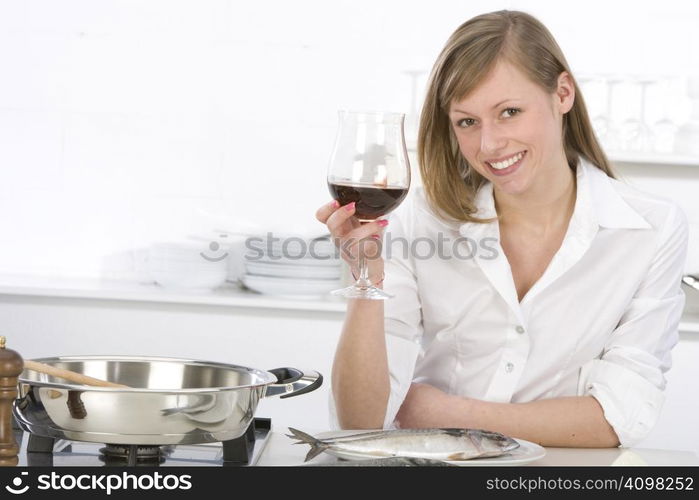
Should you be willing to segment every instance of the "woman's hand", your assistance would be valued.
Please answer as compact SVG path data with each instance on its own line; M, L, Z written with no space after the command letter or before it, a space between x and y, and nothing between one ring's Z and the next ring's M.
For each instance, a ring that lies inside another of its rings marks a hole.
M354 217L355 209L355 202L341 207L337 201L333 200L332 202L322 206L316 211L316 218L327 226L335 244L340 250L340 255L349 265L354 275L358 278L358 259L360 248L363 252L368 266L370 280L377 283L383 275L384 264L380 254L380 246L379 242L384 229L389 222L385 220L378 220L362 224Z
M396 423L399 428L420 428L459 427L463 425L456 425L450 416L457 406L457 400L463 399L447 394L431 385L416 383L412 383L407 395L396 417Z

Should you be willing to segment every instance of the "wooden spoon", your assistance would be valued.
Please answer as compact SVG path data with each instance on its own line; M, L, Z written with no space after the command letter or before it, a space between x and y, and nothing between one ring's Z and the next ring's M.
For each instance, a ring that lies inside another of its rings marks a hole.
M24 360L24 368L55 377L61 378L74 383L89 386L120 388L131 388L128 386L95 378L72 371L59 368L46 364L30 360Z

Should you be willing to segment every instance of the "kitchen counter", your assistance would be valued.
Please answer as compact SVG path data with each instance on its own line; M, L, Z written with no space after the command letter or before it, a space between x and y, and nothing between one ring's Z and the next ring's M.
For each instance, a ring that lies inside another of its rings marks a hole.
M699 467L699 459L695 453L689 451L643 448L624 449L620 448L589 449L575 448L543 448L525 444L514 455L463 462L464 466L611 466L682 466ZM285 435L286 427L266 433L262 428L256 442L252 462L256 466L329 466L348 463L328 453L322 453L307 462L303 462L310 448L307 444L300 444ZM28 453L28 433L15 436L20 447L19 458L19 467L34 466L77 467L104 466L103 443L84 442L63 440L56 440L53 453ZM161 466L207 466L214 467L223 465L220 442L190 445L179 445L170 450ZM320 432L310 431L313 436L323 436ZM533 460L531 451L542 458ZM359 431L343 431L343 433L352 434ZM542 457L540 451L546 452ZM120 460L116 457L110 460Z
M511 465L522 466L699 466L699 457L694 453L688 451L636 448L615 448L593 449L569 448L546 448L546 455L540 459L525 463ZM295 441L278 431L274 431L268 438L266 445L258 462L257 466L293 466L304 465L304 458L310 447L306 445L296 445ZM322 453L305 464L310 465L331 465L339 462L338 458L326 453ZM499 465L495 462L488 465ZM309 432L314 435L320 433Z
M233 306L251 308L328 312L333 313L344 313L346 306L344 299L329 296L310 300L291 297L279 297L264 295L245 289L235 284L227 283L213 290L181 290L164 288L154 283L143 283L92 278L72 278L14 275L2 274L0 278L0 295L13 296L44 297L66 299L87 299L121 301L220 306Z

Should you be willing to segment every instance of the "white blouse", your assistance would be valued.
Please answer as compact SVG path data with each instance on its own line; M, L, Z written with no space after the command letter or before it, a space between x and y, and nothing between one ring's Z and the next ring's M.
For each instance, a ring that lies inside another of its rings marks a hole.
M499 243L499 223L448 223L436 216L418 188L390 218L382 249L386 260L384 289L396 297L385 301L385 327L391 386L384 427L390 428L412 382L427 383L450 394L494 402L524 402L555 397L591 395L596 398L623 446L631 446L643 439L656 423L664 400L665 373L671 366L670 351L678 340L678 326L685 299L680 287L687 251L688 229L685 215L675 203L637 190L614 179L584 160L576 170L577 194L573 215L561 246L543 274L519 302L510 267ZM496 217L492 183L486 183L476 194L479 218ZM331 420L338 423L331 394Z

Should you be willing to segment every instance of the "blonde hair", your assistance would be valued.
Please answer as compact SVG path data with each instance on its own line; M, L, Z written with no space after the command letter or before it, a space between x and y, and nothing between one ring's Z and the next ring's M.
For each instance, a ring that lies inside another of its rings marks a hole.
M439 56L432 70L421 115L418 136L418 158L426 197L433 209L443 217L461 222L488 222L493 219L484 220L473 216L477 209L474 200L476 193L487 180L470 166L460 151L448 117L448 110L452 100L462 100L482 81L500 59L504 59L516 66L535 83L550 93L555 93L560 73L569 72L575 88L574 106L563 118L563 139L566 158L571 168L575 168L581 155L611 177L615 177L607 159L595 136L582 95L560 48L551 34L543 24L531 15L522 12L505 10L477 16L464 23L452 34Z

